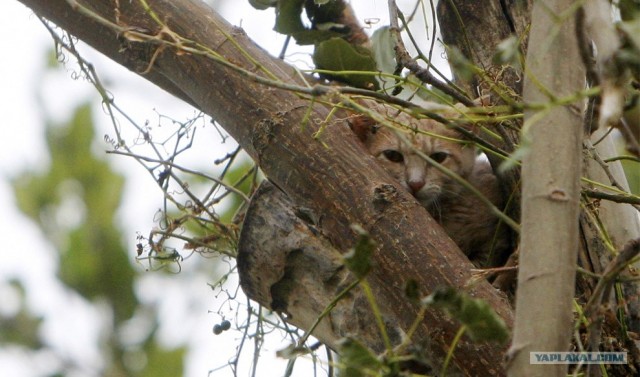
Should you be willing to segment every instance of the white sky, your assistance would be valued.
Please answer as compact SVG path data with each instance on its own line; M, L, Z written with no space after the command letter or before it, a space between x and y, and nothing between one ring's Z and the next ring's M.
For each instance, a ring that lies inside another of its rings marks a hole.
M55 277L57 263L54 250L35 225L18 212L7 179L26 169L45 170L48 163L44 138L43 115L33 93L39 92L47 117L64 122L78 104L90 98L95 104L96 120L107 134L111 129L108 121L99 111L99 98L89 83L71 80L71 71L40 77L47 49L51 48L52 42L46 30L30 11L15 0L0 4L0 35L4 35L0 72L0 207L0 315L15 312L18 304L15 292L5 289L4 282L17 277L28 287L27 305L32 312L47 318L43 331L49 343L63 350L70 358L86 360L87 375L91 376L95 366L100 364L100 353L94 346L101 327L93 319L100 316L100 310L64 288ZM215 281L215 275L189 274L189 263L184 263L185 270L177 277L149 273L135 286L145 301L154 303L164 322L160 335L166 344L193 344L186 362L185 376L205 376L210 369L223 365L233 354L241 334L228 332L223 336L214 336L210 328L221 320L216 313L220 304L214 302L213 293L207 284ZM115 94L116 101L141 123L146 119L157 120L154 110L185 121L193 115L193 110L139 78L90 50L84 54L94 64L109 90ZM116 169L128 177L124 203L118 214L127 233L126 243L133 245L136 230L146 234L153 225L153 216L162 201L161 192L143 169L132 160L110 155L109 160ZM272 14L253 10L246 1L226 1L220 12L233 24L242 26L256 42L274 54L279 52L284 38L270 32L274 19ZM0 353L0 374L15 377L45 375L50 364L50 355L40 353L35 361L14 350ZM352 2L360 20L381 18L377 25L384 25L387 18L387 2L383 0L361 0ZM262 370L259 376L282 375L286 362L279 361ZM287 345L279 340L268 348L272 357L274 351ZM96 142L96 151L108 150L106 145ZM309 60L303 55L294 55L291 60ZM212 375L217 376L231 375L228 369ZM154 289L159 283L167 288L163 291ZM248 375L250 371L246 370L238 375ZM199 134L201 140L209 138ZM400 3L413 4L412 0ZM226 149L220 148L220 156Z

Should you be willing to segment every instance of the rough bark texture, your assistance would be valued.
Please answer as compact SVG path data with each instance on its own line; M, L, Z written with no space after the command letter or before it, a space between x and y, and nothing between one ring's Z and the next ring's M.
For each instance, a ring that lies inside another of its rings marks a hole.
M523 160L522 223L518 281L516 323L510 354L509 375L520 376L524 373L531 376L563 376L567 374L567 365L530 365L530 352L568 351L573 330L573 303L579 234L578 221L580 206L580 184L582 152L582 122L583 107L580 101L567 106L555 106L542 114L532 110L525 111L525 122L530 122L526 136L530 141L530 149ZM558 97L570 96L585 86L584 70L572 64L557 64L563 61L580 61L573 17L560 21L551 16L568 10L573 2L569 0L554 1L539 1L534 4L524 89L524 100L528 103L544 103L550 100L549 92ZM557 29L557 34L548 32Z
M530 22L530 12L531 0L504 1L498 0L477 1L459 0L443 0L438 3L438 19L441 26L443 40L446 46L458 48L463 55L486 72L493 81L493 84L501 83L512 90L512 94L519 95L522 91L521 73L514 67L504 67L493 62L493 57L499 43L512 36L522 37L521 42L522 51L526 51L527 43L526 31ZM473 98L486 94L492 95L492 103L500 102L486 80L476 76L471 81L463 80L454 72L456 82L460 83Z
M302 122L310 102L290 92L260 85L208 58L193 54L178 53L170 47L157 52L157 44L124 41L112 30L100 26L73 10L62 0L21 0L38 14L47 17L108 56L137 72L145 70L154 52L158 55L147 78L198 107L216 119L252 156L270 179L298 205L310 209L319 219L317 226L337 250L344 251L353 245L355 235L349 224L360 223L379 245L374 255L375 267L368 278L378 303L386 303L390 318L402 329L408 329L419 310L404 297L403 286L412 279L426 294L442 284L462 289L469 279L472 266L421 206L380 168L357 143L349 130L342 124L331 124L320 141L314 141L312 135L317 129L316 121L327 119L328 109L315 104L311 113L311 122L302 128ZM270 57L250 42L241 30L230 26L201 2L185 0L163 1L157 0L148 2L154 11L173 32L209 47L228 60L262 76L268 71L286 83L295 83L293 69ZM453 354L452 362L461 375L501 375L500 364L504 348L494 344L475 344L463 337ZM135 1L120 1L117 10L114 2L87 0L82 3L104 18L120 25L157 34L161 28ZM417 330L415 337L430 342L437 363L442 361L460 325L439 312L429 311ZM485 299L510 326L512 322L511 308L488 283L481 281L468 290L473 296ZM274 303L261 302L268 306Z

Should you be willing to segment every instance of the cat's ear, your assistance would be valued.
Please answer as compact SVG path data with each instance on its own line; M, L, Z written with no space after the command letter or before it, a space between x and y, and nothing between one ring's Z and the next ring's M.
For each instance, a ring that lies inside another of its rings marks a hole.
M365 142L370 135L376 132L378 126L376 122L371 118L363 115L360 114L349 117L347 121L349 125L352 130L361 141Z

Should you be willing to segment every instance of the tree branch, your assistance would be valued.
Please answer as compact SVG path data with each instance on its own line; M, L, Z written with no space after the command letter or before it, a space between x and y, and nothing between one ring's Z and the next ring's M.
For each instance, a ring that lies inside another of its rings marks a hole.
M614 194L606 193L601 191L590 189L583 189L583 193L590 198L607 200L612 201L616 203L626 203L631 204L635 206L640 206L640 198L626 194Z
M397 64L408 69L411 72L420 80L425 83L430 84L434 87L442 91L454 99L467 106L474 106L474 102L463 93L458 92L452 87L440 81L426 69L422 68L414 59L412 59L403 43L398 22L400 15L395 0L389 0L389 9L391 24L391 30L395 38L395 48Z
M375 267L367 277L378 303L386 303L399 327L408 331L420 310L405 297L402 288L412 280L427 294L442 284L462 289L471 277L472 265L420 205L368 156L346 125L329 117L329 109L294 93L247 80L245 76L215 60L222 59L263 77L304 86L294 69L268 55L252 43L240 29L231 26L200 1L190 0L160 0L148 1L154 16L137 1L121 1L116 9L111 1L87 0L80 4L111 23L148 37L143 40L128 38L132 33L120 33L76 12L64 0L20 0L38 14L51 20L113 59L138 73L147 72L144 76L191 103L216 119L259 164L267 176L297 204L310 209L321 219L318 225L337 250L344 251L353 246L356 236L349 225L361 224L379 245L374 254ZM496 361L501 359L504 347L486 343L476 344L464 337L457 345L452 361L462 373L469 375L496 375ZM416 330L415 338L429 341L435 359L442 363L460 326L440 312L429 310ZM513 321L510 307L487 282L483 281L468 289L473 296L485 299L509 325ZM319 124L326 123L332 128L318 140L313 139ZM204 48L202 55L180 48L180 44Z
M513 340L509 353L508 374L514 376L528 374L536 376L566 376L567 365L538 365L533 371L530 364L530 352L559 352L568 351L572 334L576 263L579 244L580 182L582 155L582 115L570 106L555 106L542 115L530 110L525 111L525 123L529 122L529 132L523 136L531 141L530 149L523 160L522 177L524 183L522 193L522 225L516 305L516 321ZM571 64L557 64L561 61L580 61L573 16L555 17L571 11L572 0L548 0L534 2L524 85L524 100L529 103L550 101L547 92L557 96L569 95L583 89L585 72Z

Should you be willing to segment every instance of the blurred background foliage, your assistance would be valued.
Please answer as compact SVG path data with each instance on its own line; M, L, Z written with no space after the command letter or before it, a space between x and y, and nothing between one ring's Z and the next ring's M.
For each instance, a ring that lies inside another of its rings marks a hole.
M14 179L12 183L19 208L35 222L58 252L59 265L58 276L62 283L88 301L110 312L107 316L113 319L107 327L114 329L103 338L100 348L104 356L105 365L102 376L176 376L182 374L184 350L180 347L168 350L159 347L154 338L158 320L152 312L140 310L142 305L133 291L136 271L132 262L133 251L125 244L122 230L117 226L116 213L121 203L124 178L113 170L103 159L95 156L91 149L94 141L94 129L90 104L83 104L78 107L70 120L63 124L46 124L46 140L49 151L51 164L44 172L26 171ZM21 310L18 316L3 320L1 333L14 335L1 340L30 349L36 349L44 346L38 339L38 318L30 318L28 312ZM152 323L153 330L138 344L127 344L118 336L119 331L138 312L146 312L144 320ZM131 355L146 360L144 366L132 361ZM51 372L66 374L66 371Z
M44 328L48 319L34 313L29 304L32 293L20 279L0 281L0 294L10 294L16 303L14 310L0 310L0 352L17 351L28 360L36 360L44 354L50 362L41 373L34 370L35 375L58 376L140 376L171 377L184 375L188 350L194 343L183 338L189 334L185 329L182 341L167 340L162 328L191 325L190 310L207 315L202 301L214 306L214 321L226 317L219 309L226 299L216 300L233 265L219 255L199 253L186 242L177 243L180 252L205 256L191 260L188 273L174 274L182 268L161 268L165 263L155 264L150 268L142 261L136 261L136 240L130 239L132 233L121 226L125 176L113 169L111 159L104 152L109 146L107 139L98 137L94 114L99 105L94 98L83 100L65 121L52 121L42 103L43 93L34 93L34 106L39 105L46 118L42 127L48 155L48 165L27 168L9 179L16 204L20 211L34 223L51 247L56 263L56 277L70 296L78 297L98 315L93 319L99 328L95 346L99 354L99 360L81 360L49 342ZM239 156L229 164L224 180L248 194L257 177L254 165ZM160 312L164 304L156 299L166 291L185 296L171 308L185 323L167 323ZM229 222L244 201L236 194L223 195L224 202L214 210L221 223ZM42 79L58 74L80 78L71 67L51 63L60 59L53 51L49 51L43 65ZM185 215L195 217L187 207L165 208L167 213L148 219L148 229L137 229L138 233L148 231L153 222L160 223ZM197 225L187 222L178 230L183 237L205 237L207 232ZM209 191L212 183L196 175L186 177L193 190ZM192 287L193 280L198 280L203 289L212 293L209 297L186 291L184 287ZM132 158L125 162L142 171ZM219 339L211 331L209 341L214 342ZM149 280L154 281L153 292L149 293ZM161 187L157 187L159 199L163 195ZM210 163L211 170L216 171L215 163ZM226 311L235 310L227 303ZM235 247L225 242L225 248ZM202 281L211 282L208 288ZM137 211L129 208L123 211Z

